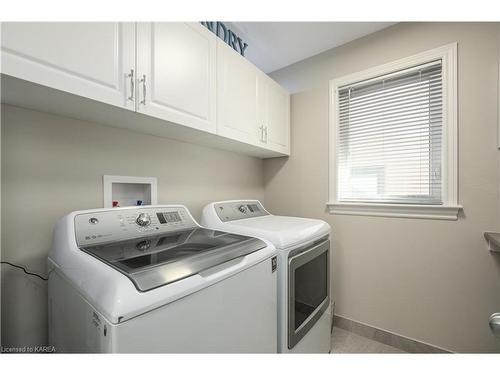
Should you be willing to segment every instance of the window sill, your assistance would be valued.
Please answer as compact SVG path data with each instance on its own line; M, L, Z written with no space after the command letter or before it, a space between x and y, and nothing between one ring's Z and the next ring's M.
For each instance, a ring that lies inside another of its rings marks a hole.
M361 203L332 202L334 203L326 203L330 214L339 215L348 215L371 216L388 217L411 218L447 220L457 220L459 211L462 209L462 206L456 205L422 205L400 204Z

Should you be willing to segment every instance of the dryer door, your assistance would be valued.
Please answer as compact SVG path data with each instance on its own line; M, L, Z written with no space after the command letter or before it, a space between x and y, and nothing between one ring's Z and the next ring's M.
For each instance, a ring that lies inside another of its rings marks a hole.
M326 240L305 249L298 254L294 254L289 258L288 267L289 282L288 331L288 348L292 349L313 326L327 308L330 301L329 285L330 263L330 241Z

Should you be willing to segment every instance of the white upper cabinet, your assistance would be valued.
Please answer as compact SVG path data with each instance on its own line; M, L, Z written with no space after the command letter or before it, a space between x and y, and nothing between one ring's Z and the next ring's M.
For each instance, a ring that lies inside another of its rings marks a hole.
M226 137L248 143L257 145L261 136L259 128L259 115L258 111L259 105L259 72L256 67L246 60L220 40L217 41L217 133Z
M219 135L275 151L281 154L289 155L290 147L290 95L281 87L269 77L248 61L221 41L217 40L217 131Z
M208 132L216 133L216 36L198 23L137 23L137 111L152 116Z
M199 23L123 23L103 22L81 23L76 22L56 23L19 22L1 24L2 102L120 127L195 143L200 143L260 157L276 157L290 154L290 95L269 77ZM101 103L113 105L104 107Z
M2 73L53 88L109 104L134 110L135 106L131 93L135 63L135 23L79 23L75 22L67 23L8 23L2 23Z
M290 96L288 92L267 76L264 76L262 85L264 108L263 122L264 126L264 139L267 147L276 151L286 154L290 154Z

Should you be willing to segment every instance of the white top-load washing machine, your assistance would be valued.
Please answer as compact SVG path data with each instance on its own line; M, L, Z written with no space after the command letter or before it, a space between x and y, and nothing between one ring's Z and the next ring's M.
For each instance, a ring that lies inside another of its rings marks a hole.
M91 210L74 212L61 219L55 227L53 247L49 256L49 340L58 352L276 352L277 338L277 289L276 250L270 242L246 236L205 229L197 224L185 206L178 205L149 206Z
M328 353L331 348L331 326L332 316L330 302L330 240L330 226L324 221L304 218L277 216L270 214L258 200L244 200L242 201L227 201L211 203L204 208L201 223L206 227L260 238L272 242L278 250L278 352L301 352Z

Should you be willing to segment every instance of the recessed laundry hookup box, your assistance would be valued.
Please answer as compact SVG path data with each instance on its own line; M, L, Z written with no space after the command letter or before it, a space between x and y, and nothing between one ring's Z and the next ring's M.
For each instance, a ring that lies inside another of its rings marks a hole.
M121 176L103 175L103 208L119 206L122 207L127 206L148 205L157 204L157 177L151 177Z

